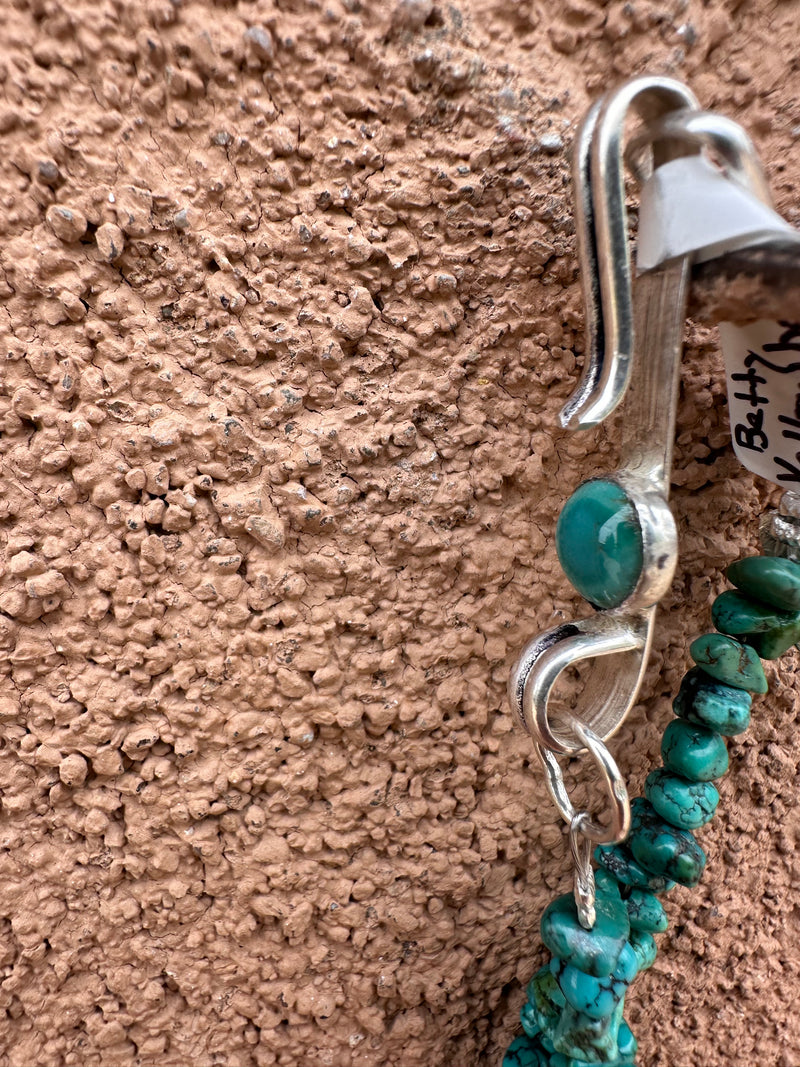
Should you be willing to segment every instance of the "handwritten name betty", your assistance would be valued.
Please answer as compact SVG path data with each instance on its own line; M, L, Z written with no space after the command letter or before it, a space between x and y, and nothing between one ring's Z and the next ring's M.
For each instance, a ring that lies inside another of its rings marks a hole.
M733 393L735 399L745 402L750 409L744 413L744 421L737 422L733 429L735 442L741 448L754 453L772 453L771 460L782 471L776 475L780 482L800 482L800 450L790 442L800 441L800 377L795 388L791 415L784 412L777 415L779 442L774 441L774 434L768 433L770 406L775 400L767 373L798 376L800 372L800 360L776 361L776 357L796 354L800 355L800 323L780 321L782 332L777 341L762 343L760 352L749 349L743 361L744 371L733 373L729 376L740 390ZM793 453L792 458L787 458L786 451Z

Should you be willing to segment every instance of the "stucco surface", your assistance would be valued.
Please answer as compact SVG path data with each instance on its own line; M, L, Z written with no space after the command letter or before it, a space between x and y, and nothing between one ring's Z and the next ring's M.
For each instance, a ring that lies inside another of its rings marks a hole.
M590 98L633 72L668 72L689 82L704 104L743 120L761 149L780 210L798 222L800 106L796 93L797 3L635 0L632 4L301 0L246 3L0 0L0 296L2 459L0 935L0 1062L7 1064L343 1067L491 1067L514 1031L525 982L542 962L536 927L547 900L570 885L564 840L527 739L513 728L503 689L516 650L536 631L587 610L560 575L551 540L558 509L572 486L614 464L614 429L578 436L556 430L556 415L578 375L583 343L566 149ZM800 1063L798 954L797 661L786 656L747 736L734 743L719 816L701 835L710 865L700 889L674 891L658 961L627 999L643 1065L786 1067ZM654 761L691 638L706 628L725 565L756 547L756 518L773 494L733 460L715 331L688 328L672 499L681 537L681 565L661 615L641 703L613 746L635 791ZM585 777L578 763L567 768L578 797Z

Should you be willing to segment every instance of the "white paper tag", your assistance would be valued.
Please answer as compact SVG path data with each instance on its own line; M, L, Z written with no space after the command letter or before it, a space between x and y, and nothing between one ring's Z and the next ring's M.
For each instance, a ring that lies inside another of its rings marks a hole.
M721 322L719 329L726 369L731 430L736 455L747 469L779 485L790 488L800 485L800 322L762 320L743 327Z
M649 270L682 255L692 255L694 262L704 262L729 252L778 240L800 242L800 234L754 193L726 176L701 155L680 157L656 168L641 190L637 251L637 267L639 271Z

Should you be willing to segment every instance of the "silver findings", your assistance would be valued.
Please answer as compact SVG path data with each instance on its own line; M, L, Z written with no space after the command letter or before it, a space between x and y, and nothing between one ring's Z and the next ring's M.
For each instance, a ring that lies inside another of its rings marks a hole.
M569 827L569 840L574 869L574 892L579 921L584 928L591 929L595 922L595 880L591 861L594 844L622 841L629 833L631 813L627 789L616 763L605 745L594 733L576 720L570 723L580 745L592 755L599 769L609 799L610 820L608 826L599 823L589 812L576 810L568 794L560 765L552 752L537 743L536 749L543 766L548 790L559 812Z
M698 109L698 102L690 90L675 80L659 77L636 78L601 100L589 111L576 137L573 173L576 205L575 220L587 323L585 364L582 380L560 414L562 426L588 428L604 420L620 404L630 377L634 345L634 324L631 257L627 234L622 147L625 121L632 107L646 120L653 120L673 110ZM667 140L657 149L660 163L686 150Z
M578 812L573 805L566 789L561 768L554 754L537 742L536 749L544 768L547 787L555 805L565 822L572 828L576 818L580 815L580 833L595 844L619 842L626 837L630 827L630 807L627 789L618 767L606 746L590 729L573 719L571 724L582 748L589 752L597 765L609 800L610 821L608 826L599 823L587 812Z
M586 724L603 742L617 730L635 700L649 648L653 611L634 617L599 613L587 619L555 628L535 638L524 647L513 668L509 682L509 701L517 720L539 744L555 753L575 755L585 747L570 725L569 720L574 719ZM582 693L577 694L574 703L560 715L555 709L551 723L551 704L555 705L555 690L561 674L580 663L590 669L581 673L586 683Z
M634 79L594 104L576 136L573 170L576 227L586 313L586 354L581 381L560 414L563 427L591 428L609 416L627 395L620 470L597 480L614 482L625 491L621 504L614 493L582 494L566 519L583 538L590 531L586 552L597 552L596 564L574 574L586 596L614 606L585 620L559 625L529 642L519 655L509 682L509 701L518 720L532 735L551 797L568 825L576 873L575 897L581 924L590 928L595 919L591 843L623 841L631 823L626 786L604 742L617 729L636 700L648 658L656 604L670 586L676 560L676 528L667 504L691 256L713 256L733 240L763 240L762 233L786 227L759 203L743 223L738 219L742 201L770 199L751 141L735 123L701 111L693 94L678 82L660 76ZM644 126L627 151L636 169L643 149L651 151L655 175L647 189L660 191L643 199L639 232L650 234L650 245L639 261L653 265L634 282L623 181L625 125L630 111L636 111ZM610 803L611 820L607 827L571 804L557 756L586 752L596 761ZM800 549L800 503L790 502L783 515L773 515L766 535L788 555ZM729 206L727 230L699 194L691 195L710 170L717 199L721 181ZM638 529L626 545L615 544L605 528L633 530L632 507ZM723 160L724 175L697 157L703 151ZM614 563L628 565L624 582L613 583ZM698 223L707 221L709 210L714 220L697 241ZM694 217L684 206L686 202L697 207ZM577 684L573 668L582 667Z
M569 834L570 849L574 868L574 894L579 921L585 929L591 930L596 922L595 899L595 879L591 861L592 855L592 842L583 834L582 829L585 818L584 813L578 813L570 823Z
M520 654L509 682L509 697L516 716L533 737L551 797L567 824L575 870L575 898L580 923L589 930L595 922L595 888L591 860L593 844L622 841L630 830L630 804L624 780L604 741L617 729L636 700L649 653L655 605L670 584L676 560L675 526L666 503L672 451L682 335L688 284L688 263L684 258L638 283L634 301L623 175L623 141L625 120L632 105L646 121L661 118L671 111L698 108L694 96L679 83L663 78L641 78L627 84L592 107L576 140L574 167L577 230L586 310L586 358L582 380L561 414L562 425L581 428L595 425L614 411L629 388L631 409L623 433L623 471L613 476L634 506L642 537L643 570L635 588L621 608L596 614L593 618L556 627L527 644ZM607 827L572 805L556 754L574 754L588 750L598 768L611 809ZM560 714L554 698L557 684L578 662L590 668L591 677ZM654 150L654 160L662 162L686 152L680 143L665 137Z
M724 167L726 177L737 182L768 206L772 206L772 197L764 172L752 141L743 128L733 120L712 112L695 110L684 110L670 113L649 124L646 130L631 140L625 152L625 162L641 184L645 177L645 169L641 161L644 151L660 141L682 142L697 149L709 151L719 158Z
M766 555L790 559L795 562L800 562L800 494L789 489L783 494L777 510L771 510L761 517L759 525L761 545Z
M631 101L645 114L661 115L670 107L683 109L695 100L687 90L668 79L637 79L594 106L578 133L575 167L577 221L586 303L588 346L584 378L562 415L585 426L613 411L627 388L626 418L623 426L622 469L608 477L624 489L635 509L642 536L642 572L635 588L620 608L556 628L531 641L521 652L509 683L509 700L520 722L539 743L557 753L580 751L573 734L551 721L550 704L560 674L579 664L592 663L592 687L571 711L605 741L617 729L636 700L649 649L654 604L665 594L673 577L677 554L676 528L667 504L689 267L685 259L638 279L633 297L622 180L622 128ZM609 273L607 258L619 253L616 272ZM637 357L632 359L635 336Z

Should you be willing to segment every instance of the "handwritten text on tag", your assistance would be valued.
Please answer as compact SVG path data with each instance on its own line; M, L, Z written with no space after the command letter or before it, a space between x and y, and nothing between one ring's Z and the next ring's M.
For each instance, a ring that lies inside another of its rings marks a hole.
M727 323L719 324L726 369L731 429L736 456L749 470L777 484L789 487L800 485L800 322L762 320L743 327Z

